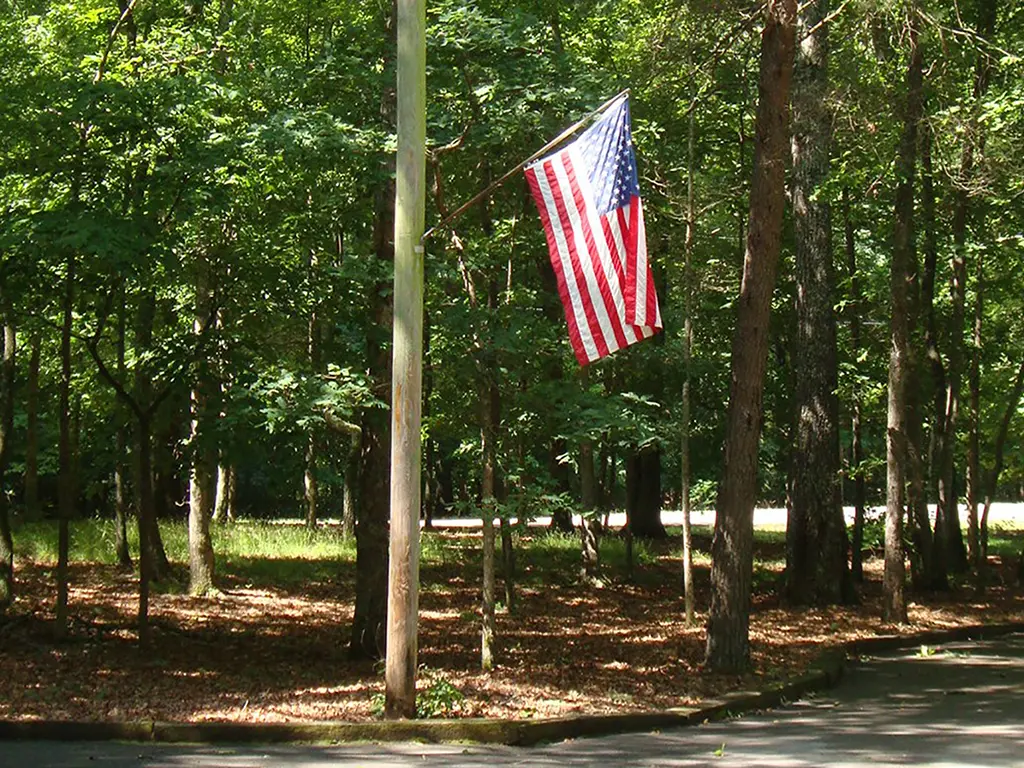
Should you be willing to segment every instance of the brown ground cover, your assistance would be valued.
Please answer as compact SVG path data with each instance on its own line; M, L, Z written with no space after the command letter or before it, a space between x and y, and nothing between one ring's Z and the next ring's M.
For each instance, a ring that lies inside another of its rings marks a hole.
M754 670L744 677L714 675L702 669L704 630L685 627L679 585L678 540L651 546L654 559L638 570L635 582L582 589L570 575L521 589L516 613L498 615L498 666L490 675L478 672L477 572L454 562L424 567L420 631L421 688L431 688L436 706L450 708L450 716L534 717L647 710L693 704L721 693L781 678L805 669L822 648L860 637L968 624L1024 620L1024 597L1016 582L1016 564L992 559L991 586L981 598L965 585L945 594L913 595L909 626L884 628L880 623L880 561L870 560L860 605L823 610L787 608L774 594L770 571L757 580L752 627ZM348 630L352 612L351 572L341 568L336 579L313 578L298 586L279 587L229 575L222 577L223 595L202 599L169 593L152 597L153 642L148 651L139 651L133 626L136 579L103 564L73 566L71 639L59 644L52 642L52 565L19 563L19 598L11 615L0 619L0 718L19 719L222 721L363 720L374 717L374 698L384 688L379 665L347 659ZM707 567L697 569L699 606L707 606ZM778 558L778 553L759 551L760 559Z

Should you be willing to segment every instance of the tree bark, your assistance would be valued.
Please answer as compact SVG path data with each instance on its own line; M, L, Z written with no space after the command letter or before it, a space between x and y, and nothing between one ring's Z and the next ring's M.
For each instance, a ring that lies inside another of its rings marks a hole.
M361 438L358 433L353 433L351 439L351 445L346 458L344 477L342 527L342 533L345 538L353 538L356 533L356 518L358 506L358 489L360 474L360 450Z
M390 414L368 409L362 417L361 465L356 524L356 596L349 655L355 659L380 659L386 646L387 581L389 572L388 525L390 506ZM393 321L391 299L391 272L394 262L394 182L382 182L376 191L373 230L373 249L381 271L387 274L368 288L368 311L373 323L366 328L369 370L375 395L385 402L390 401L392 387L389 339ZM395 130L395 92L389 88L381 97L381 124L387 131ZM386 69L393 54L397 7L392 3L385 21L389 52L383 63ZM394 159L386 161L384 170L388 178L394 170Z
M936 462L941 464L946 438L946 402L947 382L946 369L939 350L939 331L935 305L935 297L938 257L932 153L933 138L929 126L925 122L921 141L922 189L922 217L924 225L924 266L922 274L920 315L925 319L924 342L926 363L930 374L930 390L932 394L931 435L932 444L928 452L930 465L938 471L921 473L928 478L928 488L931 489L931 479L935 478L937 495L936 518L931 540L931 566L926 585L930 589L949 590L948 574L950 567L960 570L956 547L950 537L957 536L961 550L963 545L958 519L955 496L949 497L950 486L943 481L941 469L935 467ZM920 527L929 528L926 497L921 502L922 510ZM919 441L919 450L923 450L923 441Z
M668 537L660 516L661 508L661 452L657 446L652 445L639 449L635 449L629 456L626 463L627 507L627 526L632 537L660 540Z
M908 31L910 61L907 74L904 122L897 163L897 188L895 208L895 228L890 287L891 297L891 339L887 427L887 502L885 532L885 563L883 581L883 619L888 623L906 623L907 609L904 587L905 569L902 534L906 487L910 472L911 450L915 449L908 427L908 405L913 363L910 350L912 295L916 259L914 245L913 218L917 133L922 111L923 58L917 39L916 19L910 19Z
M560 462L558 458L566 453L567 447L564 439L559 438L552 441L549 451L549 464L550 472L555 481L558 492L569 493L569 469L567 465ZM571 514L567 509L559 507L553 511L549 526L550 530L568 534L574 531ZM561 379L560 370L556 378Z
M580 526L581 546L581 558L580 577L583 584L600 585L600 558L596 531L597 521L594 517L597 513L597 480L595 472L593 444L590 439L585 439L581 441L579 454L580 468L581 504L582 510ZM586 380L586 371L584 371L584 383Z
M503 579L505 594L505 602L507 610L510 615L515 612L516 602L516 589L515 585L516 571L515 551L511 523L504 515L501 520L500 533L502 549Z
M9 307L5 306L6 301L5 297L0 296L0 309L3 313L3 336L2 365L0 365L0 613L4 612L14 599L14 591L13 542L9 519L9 497L6 491L6 482L10 453L10 446L13 428L14 393L16 366L16 333Z
M796 18L796 0L768 0L762 42L754 160L744 266L732 347L731 378L722 479L719 486L715 531L712 545L711 608L707 628L706 664L715 671L734 672L750 667L749 620L752 573L753 515L757 486L757 455L762 420L764 375L767 362L769 317L781 244L785 191L786 152L789 135L789 94L794 58Z
M684 303L683 348L684 379L681 396L680 470L681 474L681 501L683 538L682 559L685 622L688 628L694 625L695 600L692 563L691 487L691 390L693 335L693 283L692 266L696 221L694 182L695 170L695 126L696 102L691 100L688 122L687 153L687 216L684 249L683 282Z
M145 648L149 646L149 627L148 614L150 585L156 578L155 569L156 559L149 530L154 523L155 503L152 462L152 426L150 418L146 416L136 418L136 485L137 501L136 516L140 546L139 557L139 588L137 618L138 639L140 647Z
M952 307L948 351L948 372L945 424L945 438L939 464L940 500L943 495L952 500L952 507L956 507L954 456L961 393L960 389L965 357L967 353L964 332L967 274L967 232L971 209L970 184L975 174L975 152L981 141L981 129L977 119L973 114L966 124L959 172L955 189L952 228L954 247L951 263L951 281L950 290ZM975 62L975 79L972 98L974 108L978 106L987 92L993 69L990 56L985 52L979 52ZM968 503L968 533L967 562L975 568L981 561L976 495L972 492L975 504ZM997 0L982 0L978 7L978 34L987 41L994 35L998 6Z
M76 495L72 462L70 396L72 369L71 348L75 270L75 257L69 254L66 261L65 285L62 306L61 356L61 376L59 386L59 446L58 529L58 562L56 571L57 593L54 630L56 639L61 640L68 636L69 524L75 502Z
M200 360L191 395L191 433L192 463L189 485L189 510L188 529L190 577L190 593L195 596L204 596L214 592L215 557L210 530L210 523L213 515L216 491L217 450L208 431L219 410L215 402L218 385L208 360ZM206 323L210 321L213 299L208 262L204 254L198 257L193 329L196 337L203 337L207 331Z
M966 498L969 520L969 527L978 530L979 539L975 566L978 577L977 583L979 588L983 586L982 571L986 563L981 544L978 510L979 495L983 492L981 485L979 436L980 428L980 379L984 306L984 263L983 254L979 250L975 263L975 293L971 357L968 375L969 398L968 425L968 444Z
M118 410L118 424L116 436L114 481L115 507L115 553L120 569L130 572L133 568L128 542L127 525L130 504L129 500L127 455L128 439L128 421L130 417L122 403L118 402L116 406ZM126 310L124 293L122 288L118 313L117 338L117 369L118 377L121 382L126 381L125 348L126 334Z
M866 480L862 464L864 460L862 438L860 386L853 386L851 409L851 462L854 484L854 517L851 548L851 573L853 581L858 584L863 581L863 542L866 511ZM843 197L845 244L850 287L848 310L850 326L852 360L860 360L861 336L860 314L862 301L857 266L855 237L850 208L849 189L844 186Z
M835 284L832 249L831 212L824 187L829 175L833 117L828 107L829 85L828 0L814 0L803 5L799 17L800 40L794 65L792 103L792 200L795 222L795 256L797 329L794 357L797 421L792 493L794 526L788 526L789 560L787 567L787 593L794 603L824 605L839 603L852 597L847 559L847 538L841 503L839 435L838 360L834 304Z
M349 654L353 659L379 659L385 654L386 626L388 555L388 525L390 474L390 432L388 415L367 412L362 423L360 489L356 520L356 600ZM383 375L389 377L387 362L378 358L377 364L384 366ZM375 386L383 388L384 383L377 378ZM382 354L389 360L386 347ZM377 377L381 376L381 369L376 368ZM389 306L386 321L390 321Z
M305 520L307 527L315 528L318 520L319 487L317 469L319 449L318 437L311 426L307 440L303 484L306 509ZM307 350L310 367L314 375L321 373L321 343L322 333L318 301L311 311L308 321L307 340ZM309 255L308 268L311 283L315 284L318 259L312 250Z
M235 507L236 503L237 469L235 465L226 461L222 453L217 469L217 481L213 515L212 518L214 522L223 523L233 522L236 516Z
M26 406L26 437L24 487L24 501L26 518L35 521L40 515L38 472L39 421L38 417L39 401L39 381L41 354L41 335L36 331L30 338L30 357L27 381Z
M145 551L140 544L140 564L144 551L148 557L147 579L159 581L170 573L170 565L163 544L159 528L157 509L157 482L153 439L154 415L150 409L154 400L152 377L153 373L148 364L141 363L136 365L134 376L134 398L140 408L145 409L146 418L136 418L135 452L136 456L136 513L139 525L140 541L146 541ZM136 348L141 354L152 350L156 309L156 299L154 291L148 289L140 296L136 329ZM143 465L147 476L142 478Z
M497 396L497 385L493 382L487 382L483 385L480 399L482 415L481 434L482 466L481 504L482 526L482 553L483 567L481 617L481 669L486 672L493 670L495 649L495 531L494 527L495 497L495 462L496 412L500 407L500 401Z

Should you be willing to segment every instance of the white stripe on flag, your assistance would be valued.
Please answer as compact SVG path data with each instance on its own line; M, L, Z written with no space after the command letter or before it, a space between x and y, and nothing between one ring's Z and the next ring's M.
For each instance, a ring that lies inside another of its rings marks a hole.
M602 221L604 219L614 222L613 228L617 228L617 216L615 212L603 218L592 205L588 204L585 207L588 222L599 254L600 266L605 276L614 306L627 346L639 340L635 330L627 321L623 287L616 271ZM580 187L583 199L588 202L595 199L589 179L585 173L577 173L577 182ZM584 168L584 162L578 148L574 145L568 149L574 168ZM624 264L625 253L621 247L621 234L615 244L619 263Z
M591 333L584 309L581 294L577 284L569 253L566 236L562 228L562 223L544 167L553 162L554 158L538 163L535 175L548 213L557 245L557 253L567 287L574 315L570 320L576 326L588 360L596 360L599 356L595 341Z
M625 300L625 293L626 285L630 279L625 241L619 221L618 209L605 216L617 255L623 271L623 283L619 285L619 289L623 296L623 306L622 315L624 327L631 329L633 336L633 342L638 341L640 337L636 335L636 328L629 318Z
M636 274L629 278L635 281L636 287L636 325L644 327L651 325L647 316L648 269L646 243L642 205L637 201L637 228L636 239L637 245ZM627 205L626 210L626 220L631 222L632 205Z
M576 253L586 284L586 295L582 297L593 309L605 343L609 352L618 350L620 346L612 327L612 321L606 309L584 231L580 213L577 207L571 184L564 161L567 153L563 152L553 158L552 166L562 192L562 199L569 225L572 229ZM577 173L577 182L581 175Z

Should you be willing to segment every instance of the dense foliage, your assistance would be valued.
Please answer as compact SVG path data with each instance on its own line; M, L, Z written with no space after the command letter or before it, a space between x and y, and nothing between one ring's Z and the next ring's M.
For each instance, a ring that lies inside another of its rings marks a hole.
M394 78L390 3L244 0L0 0L0 289L5 320L18 334L17 385L5 491L17 515L53 515L57 502L60 421L70 424L75 515L108 515L112 509L119 429L133 420L129 399L152 411L157 513L179 516L193 458L204 445L238 473L234 514L268 518L309 515L308 472L319 483L319 516L340 517L353 448L346 427L387 406L388 395L370 377L370 350L390 337L371 309L390 276L377 243L380 198L389 190ZM682 381L692 376L692 470L695 505L713 504L724 436L731 336L744 248L762 14L749 2L438 0L428 7L428 223L439 218L609 95L630 86L650 246L666 333L601 361L583 378L572 358L537 216L519 178L430 240L427 265L426 514L456 513L476 502L480 488L482 383L496 387L501 498L518 514L533 514L578 500L580 445L593 444L603 505L622 506L629 457L657 448L661 499L678 506ZM923 136L930 136L934 213L917 218L916 241L935 252L938 353L948 357L955 334L972 339L979 309L979 423L982 467L987 468L1024 347L1024 297L1018 287L1024 249L1024 8L1005 2L989 35L978 20L984 0L955 4L923 2L909 12L920 34L926 73ZM830 16L832 63L828 105L835 118L831 174L820 194L833 203L844 477L865 476L871 502L884 499L889 277L909 9L868 0L837 4ZM793 440L793 231L787 227L772 320L759 493L764 503L785 503ZM952 312L951 275L957 202L969 199L967 312ZM1021 429L1014 424L1006 443L1000 494L1016 498L1024 489ZM207 376L217 381L209 417L190 434L189 394ZM66 414L60 413L61 329L69 307L71 386ZM687 287L692 287L695 342L688 372L681 349ZM682 270L690 180L696 204L691 278ZM851 463L849 425L855 398L862 410L864 459ZM956 444L957 487L962 491L970 429L962 418ZM928 414L935 384L924 375L914 396ZM848 272L843 231L852 233L857 270ZM863 329L855 349L849 332L852 313ZM37 475L39 503L25 497ZM926 415L923 447L934 427Z

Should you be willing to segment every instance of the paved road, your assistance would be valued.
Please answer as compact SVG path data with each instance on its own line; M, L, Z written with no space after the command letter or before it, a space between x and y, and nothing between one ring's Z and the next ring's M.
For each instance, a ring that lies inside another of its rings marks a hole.
M764 714L694 728L580 740L530 749L479 747L404 745L331 747L196 747L167 745L0 743L1 768L181 768L185 766L200 768L337 768L411 766L445 766L449 768L497 768L501 766L665 768L704 766L743 768L749 766L862 768L867 766L1000 767L1024 766L1024 635L991 642L950 644L932 652L868 659L852 666L844 683L831 693Z
M1024 524L1024 503L1014 502L997 502L992 505L989 517L990 525L994 527L1019 528ZM784 529L786 525L787 513L785 508L757 508L754 512L754 525L759 528ZM479 528L481 524L480 518L440 518L433 521L438 528ZM715 514L713 510L694 510L691 515L692 525L714 526ZM682 525L682 513L677 510L661 510L661 520L665 525L676 526ZM609 524L613 528L619 528L625 524L625 513L619 512L610 514ZM550 522L550 518L542 516L532 520L531 525L538 527L546 527ZM868 507L867 513L869 517L880 517L884 512L884 507ZM959 511L962 525L966 528L968 521L966 506L960 504ZM852 524L854 517L854 507L845 506L844 513L847 523ZM935 506L930 504L929 509L934 520ZM325 522L340 524L338 520L325 520ZM574 516L574 520L578 526L579 518ZM294 524L299 524L303 521L295 520Z

